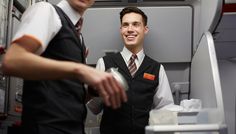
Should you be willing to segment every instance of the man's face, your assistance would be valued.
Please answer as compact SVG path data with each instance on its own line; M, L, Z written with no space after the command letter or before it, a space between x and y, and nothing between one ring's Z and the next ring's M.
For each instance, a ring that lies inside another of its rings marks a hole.
M90 7L94 4L94 0L68 0L69 4L77 11L81 13L83 13L86 9Z
M148 27L146 26L144 26L143 20L141 15L136 13L129 13L125 15L124 15L122 19L120 30L121 35L125 44L127 48L132 48L130 49L137 48L142 48L143 43L145 34L149 33L148 32Z

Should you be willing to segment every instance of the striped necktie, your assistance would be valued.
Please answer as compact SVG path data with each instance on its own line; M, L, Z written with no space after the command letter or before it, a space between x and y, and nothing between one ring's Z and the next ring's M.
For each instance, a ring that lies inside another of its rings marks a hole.
M128 68L132 77L134 77L134 75L137 69L137 67L135 63L135 59L137 58L137 55L133 54L130 59L128 64Z
M76 28L77 33L81 33L82 26L83 22L83 18L81 17L78 22L77 22L75 26Z
M86 59L87 53L86 47L84 43L83 38L81 31L83 23L83 19L81 16L78 22L77 22L75 26L76 28L77 34L80 40L81 46L82 44L83 58L83 62L86 63Z

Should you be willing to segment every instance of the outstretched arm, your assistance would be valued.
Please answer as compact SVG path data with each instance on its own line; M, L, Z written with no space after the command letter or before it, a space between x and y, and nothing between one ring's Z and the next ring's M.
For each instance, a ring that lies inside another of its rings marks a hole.
M32 38L26 37L22 37L22 38L14 42L7 51L2 62L2 69L4 74L9 75L20 77L25 79L36 80L44 79L48 80L68 78L76 78L97 90L100 96L103 98L106 105L115 108L119 107L121 104L121 102L125 102L127 99L125 92L120 85L111 74L101 71L95 69L86 65L78 63L67 61L59 61L51 59L45 58L35 54L36 51L41 47L41 43Z

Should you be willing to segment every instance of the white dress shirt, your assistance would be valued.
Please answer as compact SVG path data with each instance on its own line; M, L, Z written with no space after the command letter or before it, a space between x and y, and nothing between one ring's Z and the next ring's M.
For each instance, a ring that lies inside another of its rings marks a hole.
M21 22L13 38L12 42L13 42L25 36L32 38L39 42L41 45L40 49L35 53L39 54L39 55L44 52L47 47L49 43L55 36L58 33L62 26L60 18L55 9L50 3L46 2L39 2L29 7L24 13L21 19ZM80 14L73 9L66 0L62 0L57 6L59 6L65 13L70 19L74 25L75 25L81 16L80 15Z
M160 65L159 80L159 84L157 88L156 87L156 92L153 99L153 108L156 109L161 109L165 107L166 106L174 104L173 98L170 87L167 76L164 69L163 65ZM125 46L121 52L121 54L127 66L128 66L128 62L131 56L132 56L132 52L130 52ZM138 58L136 60L135 58L135 62L138 70L144 59L145 55L143 50L140 51L140 52L136 54ZM96 68L97 69L104 71L105 71L105 66L103 58L100 58L97 63Z

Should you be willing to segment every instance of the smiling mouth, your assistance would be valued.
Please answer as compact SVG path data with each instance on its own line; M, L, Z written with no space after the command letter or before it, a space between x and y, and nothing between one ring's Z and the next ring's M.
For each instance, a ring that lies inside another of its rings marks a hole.
M131 40L136 39L134 38L138 35L126 35L126 38L129 40Z

